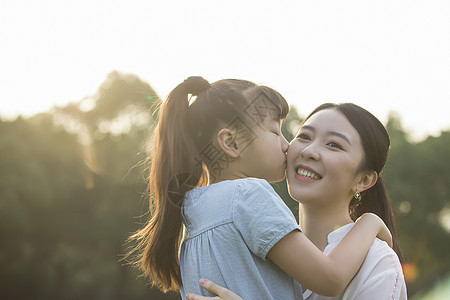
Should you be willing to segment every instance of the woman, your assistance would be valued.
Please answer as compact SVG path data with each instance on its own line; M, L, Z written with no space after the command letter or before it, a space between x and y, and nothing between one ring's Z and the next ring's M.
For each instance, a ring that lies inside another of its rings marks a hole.
M401 255L395 235L392 210L380 174L384 167L390 143L389 137L383 125L374 116L364 109L354 104L333 104L327 103L316 108L304 121L296 137L290 144L287 159L287 177L289 192L292 197L300 202L299 211L300 226L307 237L321 250L327 253L335 247L354 225L354 221L364 212L374 212L381 217L392 232L395 252L385 243L379 240L374 242L360 270L347 287L343 294L334 298L323 297L306 290L303 295L305 299L407 299L406 287L400 264ZM200 281L201 285L224 299L240 299L237 295L216 285L210 281ZM206 299L208 298L189 294L188 299Z

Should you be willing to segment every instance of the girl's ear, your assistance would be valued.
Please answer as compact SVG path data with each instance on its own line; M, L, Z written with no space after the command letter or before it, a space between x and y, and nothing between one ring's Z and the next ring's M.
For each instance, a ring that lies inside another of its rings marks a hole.
M370 188L376 184L378 177L378 175L376 171L372 171L368 172L363 172L360 176L359 181L358 179L356 186L354 187L354 191L356 194L356 187L358 192L361 192L366 190Z
M232 131L227 128L223 128L218 132L217 136L218 142L221 148L229 157L234 158L238 158L240 153L239 154L238 146L236 142L236 133Z

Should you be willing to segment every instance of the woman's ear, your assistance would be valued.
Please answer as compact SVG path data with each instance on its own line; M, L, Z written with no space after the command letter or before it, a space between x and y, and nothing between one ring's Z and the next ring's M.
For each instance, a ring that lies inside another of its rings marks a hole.
M368 172L365 172L361 173L360 178L359 178L355 187L355 189L356 187L358 192L362 192L370 188L376 184L378 177L378 175L376 171L372 171Z
M223 151L230 157L233 158L238 158L240 154L238 148L238 146L236 140L236 133L232 131L227 128L223 128L218 132L217 137L218 142Z

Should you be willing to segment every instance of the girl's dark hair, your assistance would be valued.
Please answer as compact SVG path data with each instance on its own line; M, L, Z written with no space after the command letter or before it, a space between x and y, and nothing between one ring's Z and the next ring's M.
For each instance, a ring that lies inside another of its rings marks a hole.
M132 263L138 265L144 275L150 278L153 283L165 292L178 289L182 285L179 263L178 252L182 237L182 227L181 206L186 193L193 188L208 185L214 167L218 162L216 158L220 156L221 148L216 145L217 134L220 129L229 126L234 126L238 123L243 124L248 128L262 121L260 111L261 103L273 105L276 109L279 119L284 119L289 111L288 104L279 93L265 86L259 86L249 81L233 79L221 80L211 84L201 77L190 77L172 90L161 106L158 123L153 136L153 145L148 189L150 218L145 227L134 234L128 239L136 244L126 257L136 254Z
M361 170L368 171L376 171L378 175L378 179L375 185L369 189L361 192L362 199L359 201L353 198L349 206L350 216L354 221L364 213L371 212L376 214L381 217L391 232L393 239L393 249L397 254L401 262L403 262L402 254L398 242L394 217L393 212L387 192L382 179L381 174L386 162L390 143L390 138L383 124L372 114L363 108L352 103L344 103L340 104L330 103L325 103L316 108L305 120L306 120L316 113L326 109L335 109L343 113L355 129L356 129L360 136L365 154L361 166Z

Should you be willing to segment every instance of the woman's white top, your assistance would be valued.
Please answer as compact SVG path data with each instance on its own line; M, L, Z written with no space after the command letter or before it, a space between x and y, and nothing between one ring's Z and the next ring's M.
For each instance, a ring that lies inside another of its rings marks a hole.
M346 299L346 300L355 299L366 300L399 299L407 299L407 293L406 286L400 262L395 252L390 248L386 242L376 239L372 245L363 264L358 272L341 295L337 297L326 297L313 293L309 290L306 290L303 295L305 300ZM350 223L330 233L327 238L328 244L323 253L327 254L336 247L345 236L353 227L355 223Z

